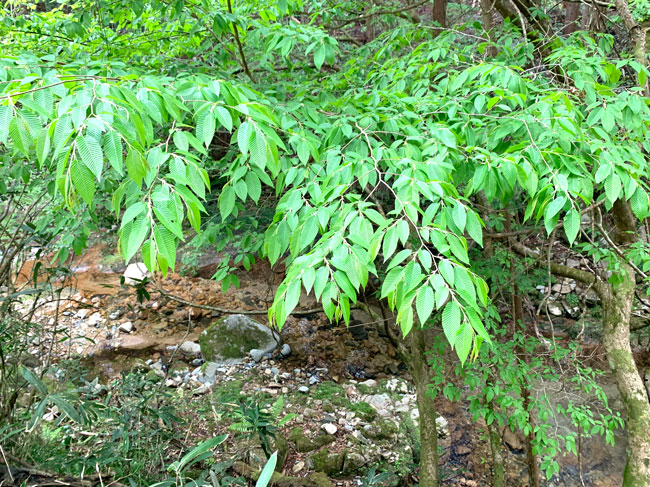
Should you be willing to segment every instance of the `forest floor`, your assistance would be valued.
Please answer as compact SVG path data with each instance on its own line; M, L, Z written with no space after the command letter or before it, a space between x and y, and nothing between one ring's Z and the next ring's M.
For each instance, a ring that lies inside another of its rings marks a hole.
M235 431L233 416L226 413L234 395L251 398L267 408L283 396L283 415L292 415L276 434L287 441L275 442L284 454L282 472L288 476L305 479L305 485L408 485L416 482L415 467L419 445L414 391L407 371L384 332L384 326L357 309L352 312L352 327L330 323L322 312L290 317L281 332L282 342L290 346L290 354L280 355L279 350L257 362L248 357L239 363L218 367L209 381L203 380L202 358L178 351L182 342L194 342L212 322L227 313L189 306L182 301L240 312L261 311L252 318L266 325L266 312L284 270L270 268L266 262L257 262L250 271L239 273L240 286L222 293L220 285L211 279L219 257L202 258L193 276L172 274L148 287L150 298L139 303L133 288L119 285L124 268L105 244L96 244L75 263L71 289L65 293L62 307L50 303L36 317L51 326L32 353L44 356L50 351L53 362L79 358L90 378L97 377L102 384L131 370L157 375L185 424L177 430L184 446L166 453L171 463L188 447L220 433L230 433L220 460L236 457L258 470L265 460L256 440ZM481 423L474 423L465 401L451 402L439 394L436 400L440 421L441 467L445 486L481 486L490 484L489 450ZM568 486L582 485L604 487L619 485L624 466L626 439L623 431L617 431L615 447L606 445L604 437L596 436L583 442L581 462L572 455L559 457L560 473L547 485ZM506 451L507 486L527 485L523 438L508 429L501 429ZM606 374L601 380L614 408L620 410L616 389ZM368 468L374 465L390 474L375 484L369 483ZM561 395L562 384L537 384L538 390L556 390L558 405L567 399ZM312 296L303 296L298 309L307 310L319 307ZM449 354L447 380L454 380L455 359ZM555 424L559 431L569 424ZM598 363L597 352L590 360ZM56 407L49 416L56 417Z

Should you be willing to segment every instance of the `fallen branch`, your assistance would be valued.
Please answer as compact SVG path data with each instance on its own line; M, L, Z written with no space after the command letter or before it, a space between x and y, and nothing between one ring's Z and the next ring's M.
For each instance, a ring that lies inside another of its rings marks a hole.
M174 295L165 290L151 279L151 284L164 296L172 300L191 307L213 311L225 314L261 315L267 314L269 310L245 310L231 309L215 306L198 304L184 299ZM294 310L290 315L301 316L311 315L324 312L322 308L314 308L316 309L302 310Z

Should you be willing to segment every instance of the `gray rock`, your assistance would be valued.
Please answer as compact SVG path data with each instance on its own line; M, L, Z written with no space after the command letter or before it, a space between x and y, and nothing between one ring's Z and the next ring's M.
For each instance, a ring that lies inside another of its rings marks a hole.
M191 356L192 355L198 355L201 353L201 349L200 345L194 342L190 341L185 341L180 345L179 350L183 355Z
M359 383L362 385L363 385L367 387L373 388L377 386L377 381L373 379L369 379Z
M277 346L277 342L270 328L253 320L246 315L236 314L220 319L211 325L200 335L199 340L202 356L206 361L230 364L239 363L253 350L260 350L263 354L271 352Z
M219 369L220 368L218 363L212 362L208 362L205 366L204 373L205 377L209 379L210 381L214 381L214 379Z
M337 426L331 423L326 423L322 425L321 424L321 429L323 429L327 434L332 435L336 434L338 430Z
M320 380L316 375L311 375L309 379L309 383L310 385L314 385L321 381Z
M254 362L259 363L264 357L264 351L262 350L257 349L253 349L249 351L249 353Z
M362 396L361 400L366 402L375 409L377 410L380 415L387 415L388 411L392 406L392 401L389 395L385 393L381 394L370 395L366 396Z
M134 329L133 323L129 321L122 323L118 328L119 331L126 333L131 333Z
M280 355L282 358L286 358L290 356L291 354L291 348L289 344L285 343L286 344L283 344L280 351Z
M103 321L101 314L98 312L94 312L88 319L88 325L91 326L95 326L99 324Z
M109 315L109 319L114 320L116 320L120 318L123 314L123 310L119 309L117 309Z
M298 391L302 393L307 393L309 392L309 388L306 386L302 386L298 388Z

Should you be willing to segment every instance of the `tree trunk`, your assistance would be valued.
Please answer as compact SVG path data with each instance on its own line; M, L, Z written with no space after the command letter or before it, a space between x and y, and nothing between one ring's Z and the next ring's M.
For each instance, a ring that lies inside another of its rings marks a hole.
M573 33L577 30L578 26L578 19L580 14L581 4L574 1L564 1L565 9L565 23L562 31L564 35L569 35Z
M493 12L496 11L492 0L480 0L481 10L481 15L484 31L485 29L490 44L486 52L487 52L488 56L493 57L497 56L497 51L496 46L492 45L492 31L494 27L493 16Z
M427 331L415 326L406 338L408 354L405 358L416 389L416 398L419 415L420 442L421 446L419 480L420 487L438 487L439 483L438 452L438 437L436 420L438 416L433 399L427 393L432 377L431 368L426 358L427 344Z
M443 28L447 28L447 19L446 15L447 7L448 0L434 0L432 10L432 20L437 23Z
M498 431L495 427L494 423L487 426L488 436L490 447L492 460L493 476L492 487L505 487L504 472L504 464L502 452L502 445L501 438Z
M612 372L627 413L627 427L628 441L627 462L624 474L623 487L650 487L650 406L642 379L634 360L630 343L630 317L634 300L635 281L634 272L630 266L623 264L626 274L624 282L614 289L610 287L602 297L603 313L603 343Z
M647 54L647 46L646 31L635 19L630 9L628 0L613 0L619 15L628 32L633 45L633 51L635 59L644 67L648 67ZM650 95L650 86L647 80L643 88L647 96Z

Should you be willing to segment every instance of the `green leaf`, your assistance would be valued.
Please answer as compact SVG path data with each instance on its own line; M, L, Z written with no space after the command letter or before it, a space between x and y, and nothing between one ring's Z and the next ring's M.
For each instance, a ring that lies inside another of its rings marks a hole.
M81 159L84 164L99 181L100 179L103 168L103 154L101 146L94 137L87 135L76 138L77 149Z
M178 474L184 471L189 466L193 464L193 460L224 442L228 435L219 435L202 442L185 455L177 462L172 463L168 468L169 471Z
M246 155L248 151L250 141L254 128L252 123L248 121L243 121L237 131L237 139L238 145L242 154Z
M46 385L29 369L22 365L20 365L20 372L23 378L38 391L41 395L46 396L48 395L48 390Z
M232 212L234 210L236 198L236 194L232 186L229 184L223 187L223 189L219 198L219 207L221 218L225 220Z
M252 139L253 144L250 148L251 154L251 161L258 167L263 170L265 169L267 162L267 158L266 141L262 132L258 130L255 130Z
M457 334L455 341L455 346L457 354L461 362L464 364L470 352L474 336L474 333L472 328L469 324L465 323L460 328Z
M215 109L215 114L217 118L222 125L228 132L232 132L233 122L230 113L227 108L218 105Z
M128 152L126 160L126 165L129 176L138 186L142 186L142 180L146 174L146 170L145 161L141 153L135 150L132 150Z
M568 240L571 245L574 242L577 236L580 229L581 219L581 215L577 210L572 208L565 216L564 221L564 229Z
M459 306L457 302L452 300L453 301L448 302L443 311L442 316L442 324L445 335L449 343L453 348L456 342L456 337L460 327L460 321L461 315Z
M418 292L416 300L416 309L420 323L423 327L431 314L435 305L434 292L430 286L426 285L422 286Z
M70 174L72 183L84 201L90 206L94 197L95 187L95 183L93 175L88 167L81 165L76 159L71 161L70 166Z
M268 486L276 467L277 460L277 456L278 452L276 450L271 456L265 465L256 483L256 487L266 487Z
M144 241L150 230L148 217L147 219L145 215L142 215L133 222L126 225L122 232L122 237L126 236L126 242L122 243L123 254L127 263L128 263L138 250Z

